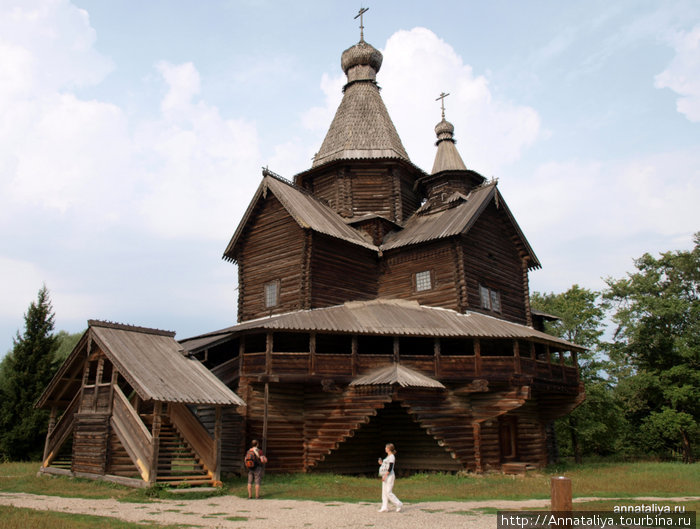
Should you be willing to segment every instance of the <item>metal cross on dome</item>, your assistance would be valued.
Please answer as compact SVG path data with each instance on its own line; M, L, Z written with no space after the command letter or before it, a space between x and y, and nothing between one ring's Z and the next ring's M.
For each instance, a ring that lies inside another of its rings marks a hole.
M446 97L450 95L449 93L442 92L438 98L436 98L436 101L440 100L441 102L442 119L444 120L445 118L445 108L444 101Z
M360 18L361 39L359 40L363 41L364 39L363 32L364 28L363 23L363 14L369 10L368 6L367 8L361 8L358 13L354 18L355 19Z

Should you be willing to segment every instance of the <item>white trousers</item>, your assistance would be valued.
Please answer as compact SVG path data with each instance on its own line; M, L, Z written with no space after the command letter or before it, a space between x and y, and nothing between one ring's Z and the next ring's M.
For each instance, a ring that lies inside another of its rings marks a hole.
M390 473L382 483L382 509L388 509L388 503L389 501L397 507L401 507L402 503L393 492L393 488L395 480L395 473Z

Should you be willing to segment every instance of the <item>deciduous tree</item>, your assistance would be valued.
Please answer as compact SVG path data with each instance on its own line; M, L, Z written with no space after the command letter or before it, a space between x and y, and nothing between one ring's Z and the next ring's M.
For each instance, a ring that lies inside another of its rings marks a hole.
M625 403L626 414L630 423L635 426L630 439L643 451L665 452L678 449L686 463L694 461L693 449L700 440L700 232L694 236L694 248L689 251L668 251L657 258L647 253L635 261L636 271L621 279L607 279L608 289L605 295L615 306L614 320L617 325L612 353L619 361L628 363L632 368L631 375L620 381L619 392Z

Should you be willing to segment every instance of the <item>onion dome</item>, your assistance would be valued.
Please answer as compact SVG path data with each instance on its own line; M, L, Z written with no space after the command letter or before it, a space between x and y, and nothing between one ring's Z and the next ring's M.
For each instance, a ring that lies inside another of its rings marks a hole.
M443 117L442 120L435 126L435 132L438 138L436 144L438 148L431 174L435 174L444 171L463 171L467 169L455 145L454 134L454 126Z
M341 66L348 78L348 82L360 80L369 80L374 81L377 73L381 67L383 59L381 52L361 39L357 44L347 49L342 53L341 60Z
M315 167L337 160L394 158L410 161L381 97L376 81L376 75L381 66L383 58L382 53L361 38L359 42L344 51L341 57L341 66L347 77L347 82L343 89L344 95L319 151L315 156L311 167Z

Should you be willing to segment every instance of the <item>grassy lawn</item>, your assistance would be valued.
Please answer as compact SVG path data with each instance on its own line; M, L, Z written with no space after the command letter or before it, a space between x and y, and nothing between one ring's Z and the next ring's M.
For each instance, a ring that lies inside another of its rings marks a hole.
M175 529L184 526L176 525L165 525L145 523L133 523L122 521L112 518L88 515L71 514L47 511L39 511L30 509L0 506L0 529L25 529L29 528L36 529L140 529L144 528Z
M400 497L408 501L429 501L550 498L550 477L563 475L572 479L574 497L594 496L599 498L649 496L663 497L684 496L700 496L700 465L687 465L675 463L639 462L635 463L588 463L580 466L566 465L529 473L525 476L506 476L498 474L474 475L421 474L397 479L395 490ZM128 502L150 501L149 490L133 489L108 483L54 476L36 475L40 463L0 463L0 492L22 492L70 497L97 498L113 498ZM280 475L271 474L264 477L262 492L265 498L355 502L362 501L376 501L380 493L379 479L321 474L302 474ZM224 481L223 494L231 494L242 497L247 495L246 482L243 478L231 478ZM181 499L201 497L205 494L185 496L159 493L160 497L169 497Z

